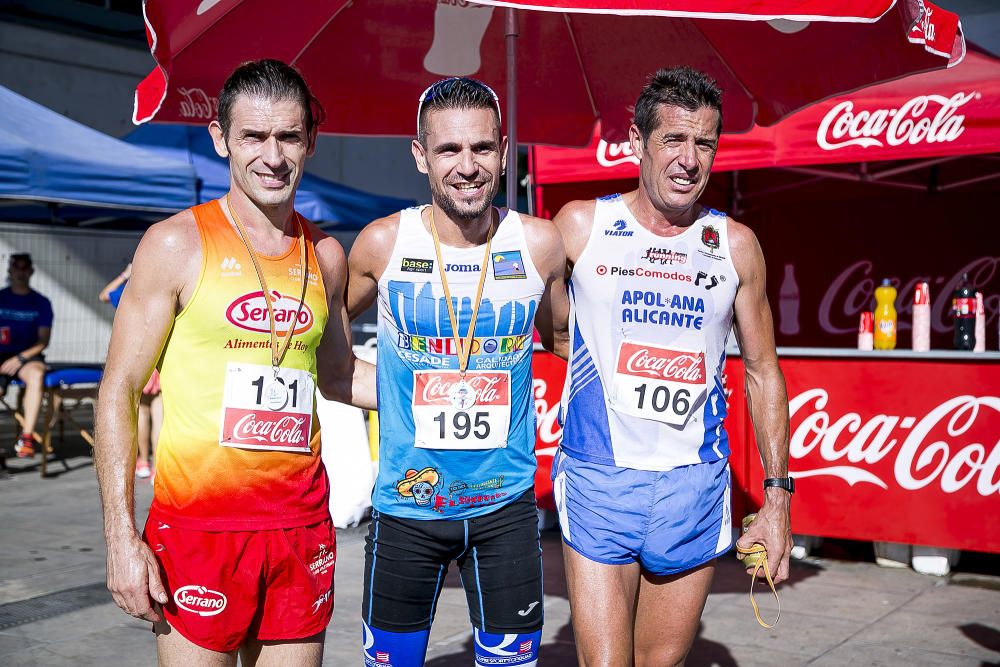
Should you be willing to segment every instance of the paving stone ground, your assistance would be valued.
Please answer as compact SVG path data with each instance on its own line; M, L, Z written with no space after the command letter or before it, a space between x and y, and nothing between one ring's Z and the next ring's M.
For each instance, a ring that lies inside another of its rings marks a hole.
M906 569L883 569L870 562L815 557L793 564L791 581L781 587L781 621L773 631L757 626L747 598L749 579L735 561L726 557L720 564L688 665L729 667L822 666L979 666L1000 664L1000 575L1000 569L990 572L1000 557L979 557L979 573L954 572L947 578L928 577ZM49 467L58 474L40 480L36 462L8 460L12 475L0 483L0 666L104 666L154 664L154 640L147 624L128 617L115 607L105 587L105 555L96 480L91 460L84 449L68 459L69 472L57 463ZM327 631L326 665L359 665L359 619L365 526L339 531L334 620ZM575 665L575 648L557 533L543 533L546 597L541 665ZM464 595L454 567L442 594L428 652L428 667L471 666L471 637ZM143 515L152 496L149 484L137 484L137 506ZM774 615L773 599L758 595L764 617Z

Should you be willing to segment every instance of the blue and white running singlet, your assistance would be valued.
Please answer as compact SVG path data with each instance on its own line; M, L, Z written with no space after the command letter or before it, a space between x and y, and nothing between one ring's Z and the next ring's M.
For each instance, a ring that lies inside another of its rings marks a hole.
M381 512L398 517L419 519L463 519L489 513L512 501L533 485L535 469L535 420L531 367L533 320L545 286L531 259L518 213L500 209L501 220L493 239L466 380L475 393L475 406L460 411L449 393L459 380L457 348L440 279L432 237L421 220L422 206L401 211L397 236L390 260L378 284L378 350L377 369L380 428L380 467L373 494L373 506ZM486 246L455 248L442 245L441 250L461 337L468 332Z
M590 237L573 270L569 285L571 304L571 354L562 403L565 424L561 448L573 458L614 466L655 471L727 458L730 450L723 426L726 403L721 377L725 358L725 342L731 326L738 276L730 255L726 215L706 208L689 228L674 237L660 237L639 225L620 195L598 199Z

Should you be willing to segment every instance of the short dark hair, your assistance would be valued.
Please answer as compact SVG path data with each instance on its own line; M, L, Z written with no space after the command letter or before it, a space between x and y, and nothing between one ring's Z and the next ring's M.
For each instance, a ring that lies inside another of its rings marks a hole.
M426 147L426 123L428 114L432 111L447 109L488 109L494 113L498 128L500 128L500 115L499 100L494 90L480 80L464 77L453 77L435 82L424 91L418 106L417 129L418 140Z
M270 100L290 100L300 103L305 113L306 132L312 140L314 130L323 122L325 116L322 106L310 90L303 77L295 68L275 59L264 59L244 62L235 69L225 82L218 98L218 121L226 138L230 129L232 108L239 95Z
M31 255L28 253L14 253L10 255L9 264L12 265L18 262L25 262L30 266L28 267L33 267L33 263Z
M722 132L722 91L715 81L702 72L689 67L676 67L668 69L659 69L651 76L640 94L635 106L634 121L645 143L659 124L657 108L662 105L677 106L693 112L703 107L715 109L719 114L718 133Z

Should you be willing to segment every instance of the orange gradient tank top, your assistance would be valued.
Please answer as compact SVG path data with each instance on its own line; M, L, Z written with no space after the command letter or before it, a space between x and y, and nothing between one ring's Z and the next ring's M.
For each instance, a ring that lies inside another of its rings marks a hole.
M305 298L301 300L303 267L297 240L279 257L258 256L270 296L280 342L291 332L292 339L276 375L271 363L269 314L261 286L248 251L216 200L193 208L201 238L203 260L200 276L189 302L176 317L161 358L160 374L165 416L155 454L156 470L151 516L168 524L198 530L256 530L308 525L328 518L329 481L320 457L319 423L315 412L316 350L328 318L327 301L312 242L304 221L307 271Z

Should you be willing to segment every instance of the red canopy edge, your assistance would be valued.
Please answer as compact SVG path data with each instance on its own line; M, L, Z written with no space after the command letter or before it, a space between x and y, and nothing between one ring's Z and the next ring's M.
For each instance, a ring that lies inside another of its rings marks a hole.
M743 20L769 20L780 19L802 21L863 22L873 22L878 20L896 4L896 0L770 0L765 11L749 5L745 0L701 0L699 10L674 8L691 6L689 0L522 0L515 1L501 0L470 0L477 4L491 5L539 11L557 11L561 12L664 16L684 18L697 18ZM835 4L837 8L836 12L829 11Z
M789 116L772 127L756 127L748 133L722 136L713 172L761 168L934 158L1000 152L1000 60L972 50L962 63L954 68L918 74L820 102ZM638 163L627 143L611 144L601 139L598 127L588 148L574 149L537 146L532 149L532 180L535 185L634 178L638 176Z

